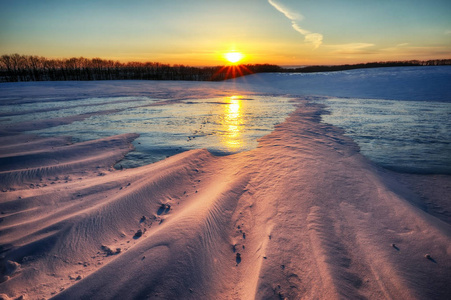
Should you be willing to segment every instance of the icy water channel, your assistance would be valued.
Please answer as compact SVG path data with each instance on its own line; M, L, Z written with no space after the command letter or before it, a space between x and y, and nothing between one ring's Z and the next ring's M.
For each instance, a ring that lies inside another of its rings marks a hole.
M141 134L134 142L135 151L131 152L118 164L123 167L136 167L155 162L184 151L192 149L205 148L215 154L220 155L235 153L254 149L257 145L257 139L273 131L275 125L281 123L295 108L292 99L287 97L257 96L248 97L238 95L192 100L167 101L163 103L159 100L142 97L138 98L115 98L92 99L90 103L83 99L80 107L75 110L77 114L116 109L124 109L118 112L95 115L84 120L43 130L38 130L31 132L41 135L50 136L71 135L75 142L99 138L124 133L137 133ZM27 118L61 117L74 112L73 107L59 111L41 112ZM159 101L162 105L156 105Z
M401 172L433 174L451 174L451 102L415 101L330 98L319 102L325 105L330 113L322 115L322 121L343 128L348 136L352 138L359 146L362 154L368 157L376 163L386 168Z
M257 145L257 139L273 131L274 125L282 122L295 108L293 98L268 95L232 95L202 99L178 100L157 99L145 96L125 97L105 97L55 101L50 98L17 105L2 105L1 124L10 124L35 120L68 117L80 114L93 113L91 117L69 124L30 132L46 136L72 135L74 142L90 140L118 134L135 132L141 135L133 143L136 149L128 154L119 164L125 167L135 167L155 162L184 151L192 149L205 148L217 155L229 154L254 149ZM342 128L360 146L361 152L375 163L392 170L412 173L451 174L451 103L431 101L376 100L357 98L329 98L314 101L325 105L330 113L322 115L322 121Z

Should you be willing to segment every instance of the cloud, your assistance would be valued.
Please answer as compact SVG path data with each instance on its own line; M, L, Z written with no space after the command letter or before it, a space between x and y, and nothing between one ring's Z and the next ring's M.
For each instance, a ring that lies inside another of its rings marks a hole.
M293 12L292 12L284 6L282 4L278 3L273 0L268 0L269 4L270 4L280 12L284 14L286 17L292 21L300 21L304 18L301 14Z
M303 29L296 24L297 23L292 22L292 27L297 31L303 35L306 36L308 34L310 34L310 31Z
M451 35L451 30L446 30L445 33L445 35Z
M351 55L358 54L372 54L376 53L372 50L367 48L375 47L375 44L369 43L347 43L349 44L330 45L326 46L332 49L333 49L332 53L339 54Z
M313 33L308 30L301 28L297 22L302 20L305 18L300 13L294 12L290 10L281 4L273 0L268 0L268 3L274 7L277 10L283 14L291 21L293 29L298 32L304 36L304 41L313 45L315 49L319 47L322 43L323 35L319 33Z
M422 46L424 47L416 46L411 46L408 44L400 44L393 47L391 47L380 49L380 53L386 53L403 56L405 57L409 56L418 57L424 56L433 57L449 56L449 48L442 46Z
M329 53L337 55L343 55L351 58L360 55L372 55L376 57L383 57L383 59L401 60L412 59L418 59L422 57L433 57L437 58L449 56L449 48L441 46L425 47L413 46L408 43L402 43L394 45L390 47L382 48L378 47L374 44L370 43L346 43L348 44L323 45L332 51Z
M323 37L323 35L318 33L310 33L306 35L305 36L305 41L314 45L315 49L319 47L322 43Z

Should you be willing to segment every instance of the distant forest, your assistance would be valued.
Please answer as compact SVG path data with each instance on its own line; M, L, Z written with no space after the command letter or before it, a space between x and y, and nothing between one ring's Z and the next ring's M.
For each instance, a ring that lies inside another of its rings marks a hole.
M219 81L256 73L282 72L291 73L305 73L338 71L365 68L393 67L406 66L426 66L451 65L451 59L421 61L415 60L407 61L378 62L347 65L321 66L309 66L297 68L283 68L277 65L265 64L247 64L235 66L193 67L182 65L172 65L155 62L130 62L126 63L98 58L89 59L85 58L49 59L44 57L13 54L11 55L1 55L0 60L0 82L45 81L66 81L70 80L77 81L104 80L178 80L201 81Z

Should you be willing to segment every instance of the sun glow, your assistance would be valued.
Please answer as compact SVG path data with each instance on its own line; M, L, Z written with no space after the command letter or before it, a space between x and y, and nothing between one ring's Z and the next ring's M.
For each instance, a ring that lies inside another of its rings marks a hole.
M244 56L242 53L238 52L227 52L229 53L225 53L225 59L231 63L236 63L242 60Z
M249 74L252 74L252 72L247 66L243 64L243 59L248 63L249 56L235 50L230 50L227 52L221 52L221 58L229 63L223 65L212 77L212 80L223 80L230 79L242 76Z

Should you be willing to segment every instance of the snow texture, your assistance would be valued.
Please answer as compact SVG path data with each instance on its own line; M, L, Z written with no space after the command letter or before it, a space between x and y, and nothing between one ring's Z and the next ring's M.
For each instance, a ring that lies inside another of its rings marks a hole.
M138 135L129 133L72 145L67 137L44 138L21 133L22 126L4 128L0 141L1 176L0 211L1 276L0 290L4 298L104 299L448 299L451 295L451 233L449 193L450 176L403 177L375 166L359 153L357 145L338 128L320 122L323 107L305 100L299 100L295 111L271 133L261 138L256 149L228 156L215 156L202 148L175 155L157 163L132 169L115 170L111 166L132 149L131 143ZM304 75L267 74L223 83L147 82L77 82L14 84L2 85L3 102L25 103L46 97L63 101L69 97L142 94L177 99L224 94L262 92L299 94L304 87L286 82ZM364 88L356 88L338 96L363 93ZM378 91L380 97L393 99L400 96L387 97L387 91ZM341 92L326 88L324 94ZM272 87L263 81L272 79ZM427 188L433 182L434 192Z

